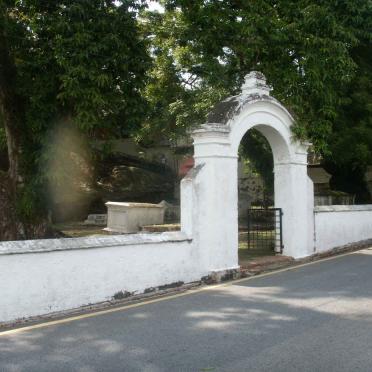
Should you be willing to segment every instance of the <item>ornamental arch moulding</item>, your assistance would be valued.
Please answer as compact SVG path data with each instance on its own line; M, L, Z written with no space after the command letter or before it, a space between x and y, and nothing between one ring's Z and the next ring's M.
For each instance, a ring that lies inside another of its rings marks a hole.
M269 94L271 89L267 84L264 75L258 72L252 72L246 76L239 95L229 97L215 106L208 116L207 121L192 133L194 144L195 171L192 180L192 198L189 194L188 200L192 200L192 216L188 219L193 238L199 248L200 260L203 266L213 271L238 268L238 187L237 183L238 155L238 147L244 135L253 128L262 133L268 141L273 153L274 169L275 206L283 209L283 254L297 258L303 257L313 253L313 185L307 174L307 151L308 145L295 140L292 133L293 118L285 107ZM183 185L191 181L186 179Z

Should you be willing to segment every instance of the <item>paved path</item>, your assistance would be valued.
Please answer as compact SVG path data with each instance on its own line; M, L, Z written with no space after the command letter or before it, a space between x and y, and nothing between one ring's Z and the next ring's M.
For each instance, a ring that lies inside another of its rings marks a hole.
M217 288L117 312L57 325L0 336L0 371L54 372L61 371L222 371L372 371L372 249L260 278L256 278Z

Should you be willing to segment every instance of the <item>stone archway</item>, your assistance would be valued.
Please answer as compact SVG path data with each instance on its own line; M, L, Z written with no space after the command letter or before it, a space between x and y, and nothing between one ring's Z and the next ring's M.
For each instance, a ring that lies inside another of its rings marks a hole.
M255 128L263 134L271 145L274 159L274 170L275 206L283 209L283 239L284 247L283 254L297 258L306 256L313 253L313 185L307 174L307 152L308 144L294 140L291 131L293 119L289 112L274 98L270 96L270 87L266 85L265 77L260 72L252 72L246 76L240 95L230 97L216 105L209 115L207 122L193 132L195 165L193 181L192 235L195 243L199 247L201 264L211 270L223 270L236 268L238 264L238 218L237 153L241 139L248 130Z

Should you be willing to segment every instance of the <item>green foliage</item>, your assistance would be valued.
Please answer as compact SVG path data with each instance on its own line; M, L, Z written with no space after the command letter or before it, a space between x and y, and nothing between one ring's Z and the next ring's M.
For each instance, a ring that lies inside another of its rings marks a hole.
M372 2L363 0L322 1L306 0L262 0L252 1L230 0L161 0L166 12L160 14L148 12L142 15L147 34L152 35L151 46L154 56L154 69L161 69L163 79L152 82L158 89L146 92L153 108L148 123L152 123L156 116L156 128L166 128L165 134L181 132L195 123L201 123L214 103L229 95L237 92L245 74L252 70L262 71L274 89L273 93L294 115L296 121L293 131L297 138L309 140L313 143L315 151L334 164L341 164L346 169L370 163L372 144L370 133L371 128L370 95L371 74L366 73L371 70L371 61L357 51L361 48L370 54L372 34ZM162 85L159 81L173 81L170 85ZM162 115L157 115L155 106L161 111ZM351 142L352 149L345 151Z
M332 132L330 136L329 144L330 150L329 154L325 154L324 160L324 164L328 171L333 175L332 182L332 186L337 189L356 194L358 202L370 202L370 198L364 176L368 165L372 165L372 73L371 69L372 63L372 49L370 44L364 43L352 51L352 55L358 67L356 74L350 85L343 93L343 101L338 118L333 124Z
M50 144L51 133L61 126L75 126L85 137L109 140L130 134L147 143L162 138L175 138L203 120L210 109L215 103L238 90L245 74L252 70L262 71L274 89L273 95L283 102L296 116L294 132L298 138L311 140L317 152L322 154L328 167L338 174L350 169L359 177L371 159L372 138L371 129L371 38L372 6L370 1L360 0L259 0L253 1L231 0L162 0L165 13L146 12L143 0L59 0L55 1L33 0L0 0L0 30L5 35L16 70L15 88L21 110L19 121L22 151L21 166L25 185L20 200L22 214L29 216L40 204L47 175L45 171L48 160L45 150ZM265 145L252 134L249 144L258 169L262 166L258 154L265 151ZM0 124L0 147L5 145L3 128Z
M338 116L341 99L340 94L354 76L356 65L350 53L352 47L358 45L360 34L366 34L366 27L370 21L371 4L362 0L319 2L304 0L270 0L250 1L228 0L223 2L216 0L197 0L192 2L184 0L170 0L162 2L166 10L164 14L148 15L148 21L155 17L157 22L152 31L158 36L153 39L153 49L163 51L173 66L172 76L177 75L179 80L186 79L194 84L185 87L183 94L188 95L188 104L176 114L176 122L179 116L188 118L189 122L198 118L202 120L213 100L207 102L205 93L213 91L234 93L240 85L244 75L252 70L261 70L275 89L273 94L278 98L296 114L297 122L295 133L300 137L306 137L312 140L317 150L325 153L329 151L328 144L329 135L332 131L332 125ZM199 112L195 112L195 103L199 105L203 100L204 104ZM212 98L219 99L220 94L214 94ZM167 90L168 103L170 92Z
M354 169L359 167L363 168L372 163L372 154L371 150L372 138L372 73L371 69L372 63L372 50L371 45L363 45L354 49L352 53L353 57L357 64L358 68L356 74L349 87L344 91L344 99L338 120L334 122L330 139L329 144L332 150L332 156L327 157L328 161L337 160L338 165L346 165Z
M37 178L34 179L29 179L29 183L24 187L18 190L16 200L16 212L20 219L25 222L31 222L36 225L38 223L42 221L47 213L47 206L45 203L45 194L39 192L45 185Z
M27 0L1 2L0 21L3 20L4 34L10 47L9 52L12 58L16 72L16 83L15 90L24 114L20 113L22 126L19 130L22 149L21 166L24 185L19 198L21 215L31 218L31 211L37 209L40 204L40 196L47 180L45 150L48 146L51 132L62 125L73 125L87 137L110 139L129 135L138 129L146 115L147 105L143 92L146 82L146 73L151 64L151 60L148 54L146 41L139 32L136 18L140 3L134 0L117 1L111 0L64 0L58 1Z
M144 39L140 37L136 25L135 12L130 9L136 4L132 1L119 2L93 0L55 1L54 2L30 1L15 2L13 10L7 10L14 12L14 21L22 25L21 30L16 34L9 35L17 67L19 90L26 99L27 124L35 130L49 128L53 122L53 118L61 116L69 118L80 128L89 133L96 133L107 136L128 134L139 125L146 107L141 92L145 84L145 74L150 64L150 60L145 49L146 45Z
M273 195L274 191L274 175L273 170L274 166L273 161L273 156L270 145L266 139L261 133L254 129L253 129L244 135L239 148L239 155L245 158L250 160L250 163L255 171L260 174L263 179L265 187L265 190L267 194Z
M150 110L147 119L144 123L142 129L137 136L139 140L151 142L160 138L175 138L183 134L194 125L199 123L215 102L220 101L229 93L224 84L220 86L212 86L203 81L190 67L197 63L187 44L181 43L179 39L187 26L183 21L182 12L167 12L163 14L145 11L141 13L140 21L142 32L150 41L150 49L153 59L153 66L149 74L149 81L145 90L145 97L149 103Z

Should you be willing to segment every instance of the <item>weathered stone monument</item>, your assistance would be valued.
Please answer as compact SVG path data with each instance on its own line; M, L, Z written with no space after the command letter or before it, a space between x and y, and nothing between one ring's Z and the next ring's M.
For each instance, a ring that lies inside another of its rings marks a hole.
M164 221L164 211L165 209L163 205L146 203L137 203L115 202L107 202L106 204L108 211L107 226L104 230L111 233L135 233L140 231L142 226L147 225L153 225L162 224Z
M89 214L84 222L85 225L101 226L105 226L107 223L107 214Z

